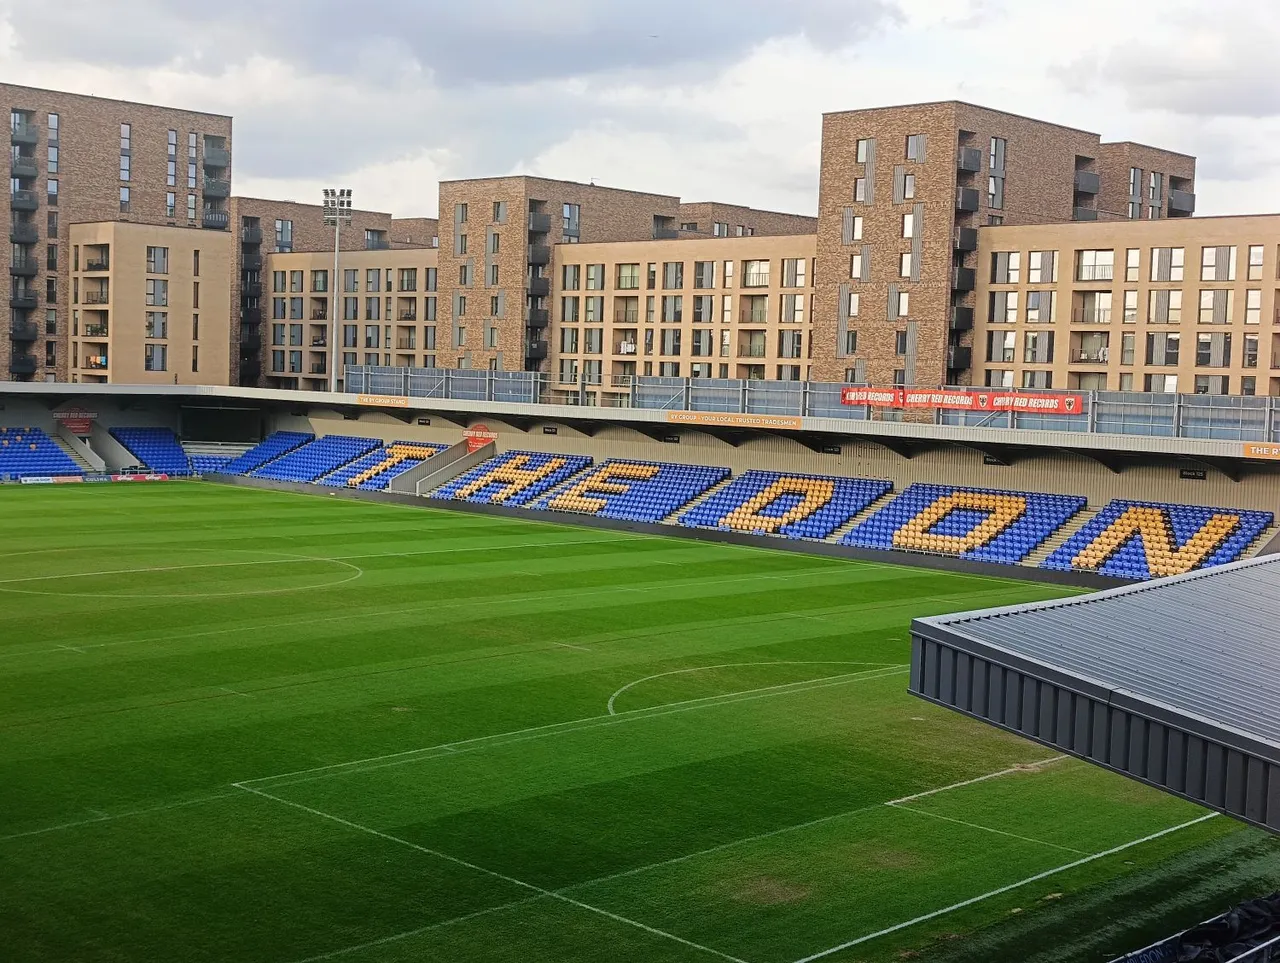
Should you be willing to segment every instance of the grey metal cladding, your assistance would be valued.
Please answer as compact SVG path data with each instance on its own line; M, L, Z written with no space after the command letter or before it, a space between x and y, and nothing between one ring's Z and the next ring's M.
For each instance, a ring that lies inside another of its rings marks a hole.
M1271 556L1068 600L915 620L913 624L910 692L1269 830L1280 833L1280 630L1280 556Z

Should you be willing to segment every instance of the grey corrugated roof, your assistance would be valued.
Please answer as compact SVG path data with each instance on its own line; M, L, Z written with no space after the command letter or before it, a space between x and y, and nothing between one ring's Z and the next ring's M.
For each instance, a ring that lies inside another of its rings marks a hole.
M918 620L1107 689L1240 733L1273 747L1280 762L1280 556L1269 556L1153 583L1131 586L1070 600L1002 608Z

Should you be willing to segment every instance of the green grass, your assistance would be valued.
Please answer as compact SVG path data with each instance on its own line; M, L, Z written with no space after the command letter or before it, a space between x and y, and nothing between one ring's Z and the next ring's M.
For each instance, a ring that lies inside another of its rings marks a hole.
M0 489L0 924L6 961L414 961L554 963L601 960L795 962L848 943L827 961L1105 960L1275 884L1280 848L1260 834L1170 798L1072 760L1051 760L1052 753L907 696L908 624L913 616L1055 597L1063 588L549 524L194 484ZM1029 765L889 807L886 802Z

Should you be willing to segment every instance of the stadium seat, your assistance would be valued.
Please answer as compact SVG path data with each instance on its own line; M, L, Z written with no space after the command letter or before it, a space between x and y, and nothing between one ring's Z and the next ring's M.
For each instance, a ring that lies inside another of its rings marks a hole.
M730 476L730 469L667 463L612 459L588 472L564 489L542 497L528 506L533 509L594 515L609 518L655 523L666 518L703 492Z
M1120 578L1143 580L1182 574L1200 568L1224 564L1239 559L1275 518L1270 512L1122 500L1112 501L1041 564L1046 569L1089 571Z
M128 450L149 471L175 476L186 476L192 474L192 466L189 458L174 432L170 428L147 427L119 427L110 429L110 434Z
M245 475L313 440L315 436L309 433L286 431L277 431L256 446L222 466L221 472L225 474Z
M189 456L193 473L200 475L224 471L225 467L231 458L227 456L193 454Z
M302 445L279 458L249 473L251 477L294 482L313 482L381 446L382 442L378 439L337 435L328 435Z
M448 448L445 444L398 441L367 454L321 478L318 483L330 487L348 487L366 490L385 490L392 479Z
M1085 497L958 487L919 483L910 485L897 498L850 530L840 543L867 548L931 553L1002 564L1018 564L1085 506Z
M679 524L687 527L767 534L796 539L822 540L893 488L890 481L752 470L735 479L733 483L678 517Z
M31 427L0 427L0 479L9 478L56 476L83 476L83 471L49 435L39 428Z
M513 450L491 458L431 493L433 498L513 506L525 505L592 464L590 456L564 455Z

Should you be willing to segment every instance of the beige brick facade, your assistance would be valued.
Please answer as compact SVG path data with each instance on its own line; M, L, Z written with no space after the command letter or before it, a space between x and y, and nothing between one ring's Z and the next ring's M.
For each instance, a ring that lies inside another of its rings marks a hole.
M1280 395L1280 327L1277 323L1278 253L1280 249L1280 215L1149 220L983 228L979 233L977 303L973 366L976 383L1050 388Z
M35 274L12 274L11 299L0 311L0 379L69 380L70 283L69 248L72 224L112 220L143 224L227 228L226 191L230 176L232 122L231 117L5 84L0 84L0 103L11 118L11 146L21 160L10 167L17 194L9 198L12 243L0 256L7 267L17 253ZM34 340L12 340L7 333L15 328L28 332L33 324L38 332ZM189 145L194 134L194 186L188 186ZM169 184L170 131L174 131L173 184ZM195 217L188 218L189 198L193 200Z

